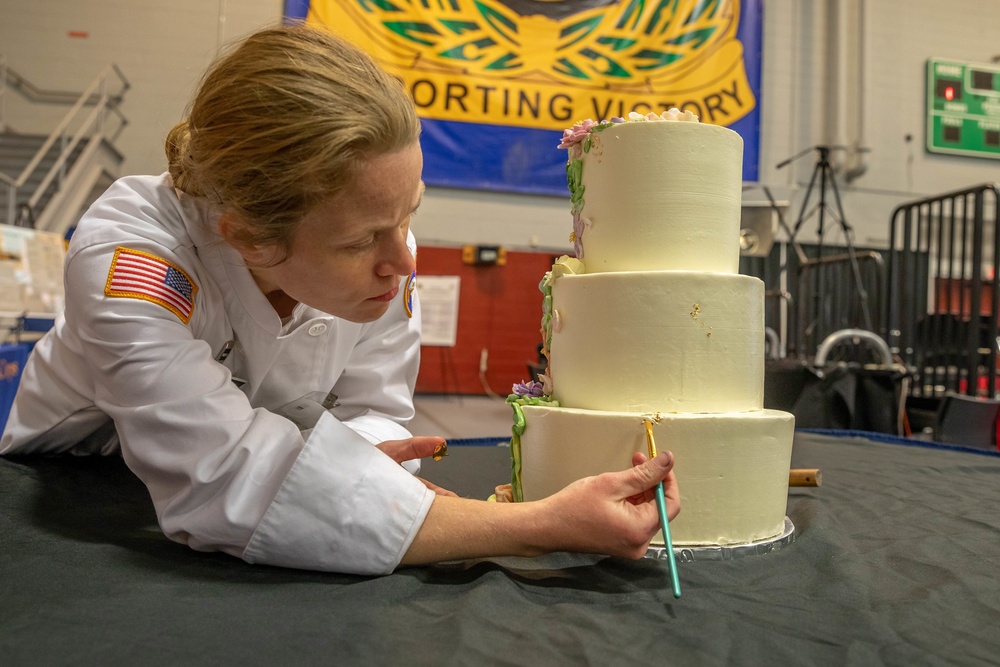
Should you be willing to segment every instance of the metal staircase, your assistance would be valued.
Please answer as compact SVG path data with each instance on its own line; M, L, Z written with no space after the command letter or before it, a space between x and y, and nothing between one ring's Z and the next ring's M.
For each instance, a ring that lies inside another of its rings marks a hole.
M83 210L117 177L124 158L114 147L114 143L127 123L119 108L129 84L117 66L109 65L81 94L39 89L8 67L5 58L0 54L0 224L20 225L62 234L75 224ZM48 135L18 133L10 124L5 112L9 96L16 92L30 105L55 105L70 106L69 111Z

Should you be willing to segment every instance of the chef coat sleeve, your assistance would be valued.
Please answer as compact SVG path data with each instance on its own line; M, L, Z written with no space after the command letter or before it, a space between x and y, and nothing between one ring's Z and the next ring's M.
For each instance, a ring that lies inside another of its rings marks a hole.
M209 344L194 337L190 328L166 308L137 298L107 298L103 292L115 246L102 245L82 249L68 258L66 272L67 298L66 319L73 324L80 356L86 359L94 385L96 406L114 419L126 464L147 486L165 535L198 550L226 552L251 562L310 569L366 574L389 573L400 562L433 502L433 492L332 415L325 415L305 440L293 422L266 410L252 408L245 396L232 384L229 371L214 360ZM151 243L136 248L187 268L197 282L197 258L181 248L177 253Z

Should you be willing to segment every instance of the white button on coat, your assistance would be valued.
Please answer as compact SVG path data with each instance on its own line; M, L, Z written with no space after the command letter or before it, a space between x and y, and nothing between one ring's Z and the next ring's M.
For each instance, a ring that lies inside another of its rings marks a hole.
M322 323L316 323L309 327L308 332L310 336L319 336L327 331L327 325Z

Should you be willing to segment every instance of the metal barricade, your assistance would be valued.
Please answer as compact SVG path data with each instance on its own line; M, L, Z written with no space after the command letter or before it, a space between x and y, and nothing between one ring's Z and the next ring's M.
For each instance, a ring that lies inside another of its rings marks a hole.
M809 259L799 264L797 272L793 331L795 356L804 360L815 356L822 341L835 332L856 328L877 333L881 325L881 297L885 276L884 262L880 253L868 250ZM861 359L850 359L861 363Z
M938 399L948 392L993 397L997 395L997 342L1000 301L996 271L1000 256L1000 235L996 232L1000 217L1000 185L989 183L904 204L896 208L891 219L887 269L886 300L882 335L911 373L910 396Z

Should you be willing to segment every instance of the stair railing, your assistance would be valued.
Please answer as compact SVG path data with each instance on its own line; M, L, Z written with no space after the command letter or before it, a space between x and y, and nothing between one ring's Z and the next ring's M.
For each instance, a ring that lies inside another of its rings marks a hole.
M6 129L5 122L5 107L8 73L8 71L5 54L0 54L0 133ZM16 181L12 178L1 172L0 173L0 182L2 182L8 191L7 202L14 202L16 197ZM14 220L8 214L7 220Z
M40 90L6 65L6 60L0 60L0 104L7 89L16 90L33 102L64 104L74 100L73 105L16 179L0 172L0 178L7 186L7 220L14 222L18 208L26 203L34 216L39 203L53 182L58 188L67 173L69 157L84 139L114 141L128 122L119 107L125 93L131 85L116 64L109 64L81 94ZM26 202L18 202L18 194L42 163L57 140L60 154ZM107 132L108 113L114 113L119 121L113 132ZM111 78L117 78L121 88L114 94L108 92ZM2 105L0 107L0 128L5 127ZM77 130L70 136L71 128L77 124ZM90 113L84 116L85 110L90 107Z
M5 106L7 82L7 68L6 57L4 54L0 54L0 132L5 131Z

